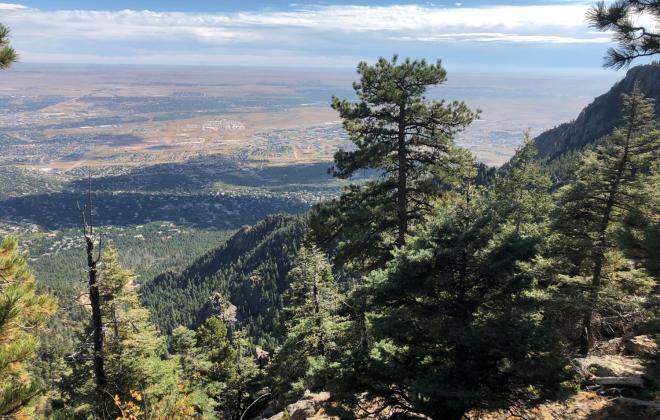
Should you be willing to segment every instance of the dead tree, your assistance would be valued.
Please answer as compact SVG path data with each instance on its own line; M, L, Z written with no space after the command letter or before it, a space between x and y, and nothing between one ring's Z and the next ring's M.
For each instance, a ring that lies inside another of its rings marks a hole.
M101 308L101 296L99 286L99 278L98 267L101 260L101 253L102 247L101 236L98 234L98 248L95 255L96 243L96 238L94 230L91 185L91 178L90 176L87 201L83 207L78 206L81 217L82 232L85 240L86 246L89 297L91 309L91 319L93 350L93 365L96 393L99 400L103 400L107 398L107 378L104 366L104 345L103 324Z

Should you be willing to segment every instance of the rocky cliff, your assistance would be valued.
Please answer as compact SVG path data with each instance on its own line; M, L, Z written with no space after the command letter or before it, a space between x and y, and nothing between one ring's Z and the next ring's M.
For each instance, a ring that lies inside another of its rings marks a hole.
M592 103L585 107L574 121L562 124L539 135L535 140L541 158L555 158L569 151L581 148L596 141L609 133L622 122L622 109L623 103L622 94L631 92L637 82L641 90L646 96L656 100L656 115L660 115L660 63L634 67L628 71L624 79L615 84L608 92L596 98Z

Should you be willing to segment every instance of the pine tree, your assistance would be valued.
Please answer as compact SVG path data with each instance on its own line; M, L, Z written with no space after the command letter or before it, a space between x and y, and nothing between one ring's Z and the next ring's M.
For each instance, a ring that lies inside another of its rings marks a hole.
M234 350L233 354L235 358L231 374L227 380L226 391L222 394L221 407L226 418L240 418L243 414L245 409L254 401L258 388L258 382L260 373L255 360L254 349L245 330L238 330L233 333L232 339L232 343Z
M646 188L645 195L649 198L625 215L623 223L624 230L621 234L620 241L626 256L641 264L648 273L656 278L660 277L660 217L660 172L660 161L656 160L656 166L642 186ZM654 135L660 137L660 130L656 130Z
M533 141L529 136L529 132L525 132L523 145L518 149L513 157L504 169L504 173L497 178L494 190L498 204L497 209L502 218L512 223L515 227L515 231L519 234L522 224L537 223L547 215L550 207L550 197L549 193L552 183L548 175L544 173L537 159L538 154Z
M428 88L443 83L447 78L439 60L435 65L407 59L400 63L395 55L391 62L381 57L373 67L362 61L358 66L360 81L353 85L359 101L354 102L333 97L332 107L338 111L344 126L356 148L349 151L341 150L336 153L333 174L340 178L349 178L360 171L373 170L379 175L378 180L348 187L339 199L319 209L316 226L320 236L338 242L338 261L349 260L367 269L376 266L389 257L390 250L395 246L403 246L412 225L422 219L430 211L429 196L438 191L444 180L443 176L451 175L459 164L454 156L453 136L471 123L478 116L461 102L428 101L424 95Z
M379 396L384 405L443 419L461 418L469 409L507 406L513 397L532 403L559 390L562 372L552 333L544 325L542 313L543 294L539 294L534 279L520 268L523 263L531 261L541 240L534 223L503 223L499 216L498 203L479 193L478 189L466 185L461 196L454 196L453 204L444 203L409 245L397 252L385 269L371 272L365 285L373 296L368 317L375 343L363 368L361 381L368 401Z
M652 56L660 53L660 35L657 31L660 20L660 0L617 0L606 5L605 1L600 1L586 14L591 26L601 31L609 31L614 33L613 38L619 44L619 48L611 48L607 51L604 66L618 69L628 66L637 58ZM651 21L655 21L656 28L638 24L645 17Z
M222 411L222 405L226 403L227 385L229 379L235 372L235 360L234 349L227 335L227 330L223 323L216 318L210 317L195 332L185 327L179 327L174 330L172 336L172 348L178 358L182 377L186 385L191 391L189 399L196 412L205 416L213 416Z
M221 320L211 316L198 329L195 333L196 345L202 355L201 360L206 361L206 367L203 368L203 376L202 381L205 385L207 394L217 402L220 407L228 405L228 382L236 373L236 367L235 363L236 357L235 350L229 338L227 329Z
M40 386L29 373L30 364L35 357L35 352L40 344L36 334L44 328L47 320L55 310L55 302L50 296L36 293L36 282L24 259L17 251L17 238L8 235L0 245L0 417L12 417L16 415L28 413L28 406L41 390Z
M135 276L122 268L117 251L110 245L104 251L100 285L104 318L107 322L105 326L106 342L105 356L108 379L108 391L113 395L126 396L133 390L141 392L145 405L152 410L157 408L165 410L172 391L176 389L177 382L175 361L161 359L166 351L166 337L162 336L155 325L150 320L149 311L141 306L135 287Z
M104 341L103 356L106 379L105 394L101 399L96 392L96 388L92 383L90 360L93 347L85 340L73 361L73 370L66 392L70 396L72 409L77 413L85 413L102 418L114 415L119 415L116 400L125 401L130 399L135 391L139 393L142 409L147 415L166 414L176 406L179 381L177 374L177 365L175 359L164 360L166 349L166 338L160 334L157 328L150 320L149 311L140 305L134 282L135 278L132 273L122 268L116 249L110 244L103 250L103 263L100 268L98 284L103 324Z
M277 383L277 392L286 399L298 398L306 389L314 386L310 366L324 363L327 358L331 359L338 350L337 339L338 331L341 327L342 319L337 314L337 307L339 303L339 290L333 275L330 264L324 254L314 244L307 244L301 248L289 273L289 288L285 294L286 304L283 315L285 331L284 342L277 352L274 364L274 373Z
M9 39L10 29L0 23L0 70L5 70L11 67L12 64L17 61L18 57L15 51L9 44Z
M614 250L614 232L628 213L644 207L649 198L648 182L654 178L646 174L657 169L658 152L660 144L660 137L655 127L653 101L644 97L636 86L631 95L624 95L624 124L598 145L594 151L587 151L581 162L576 181L563 189L558 201L555 227L561 234L563 272L567 280L582 285L584 297L580 304L582 313L580 346L583 353L588 351L594 341L593 321L594 313L600 305L600 296L603 292L604 283L615 277L608 269L615 271L614 266L623 264L608 259L609 252Z

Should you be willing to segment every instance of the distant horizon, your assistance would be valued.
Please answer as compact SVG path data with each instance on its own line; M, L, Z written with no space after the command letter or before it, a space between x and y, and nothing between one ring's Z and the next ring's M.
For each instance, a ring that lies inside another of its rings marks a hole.
M270 70L303 71L309 70L321 72L326 71L334 73L346 73L355 74L358 63L362 61L372 64L378 60L380 56L356 61L351 65L308 65L292 63L288 65L255 65L227 63L223 64L217 63L173 63L169 64L159 63L126 63L120 62L108 63L21 61L19 55L19 59L8 71L19 70L31 67L39 67L82 68L86 67L101 68L125 67L129 68L160 69L235 69ZM564 67L560 68L507 66L493 66L487 67L479 66L453 65L442 59L442 65L448 72L448 77L459 75L468 75L473 76L488 75L498 77L511 77L523 75L531 77L543 77L554 76L564 78L594 76L614 80L623 79L628 71L635 67L651 64L650 62L640 62L625 68L617 70L598 67ZM413 60L425 59L429 63L437 60L420 57L415 57L399 56L399 60L409 58ZM393 56L381 56L390 60Z

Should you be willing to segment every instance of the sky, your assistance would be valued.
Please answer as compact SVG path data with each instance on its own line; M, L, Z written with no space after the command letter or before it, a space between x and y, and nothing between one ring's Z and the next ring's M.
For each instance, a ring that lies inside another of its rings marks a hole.
M22 62L72 63L326 67L353 68L359 60L373 61L380 56L390 57L397 52L401 57L441 59L448 69L472 70L477 72L520 71L536 71L550 73L607 72L601 68L603 54L611 43L610 34L593 31L585 22L585 14L592 2L567 0L488 1L476 0L446 1L369 0L315 1L129 0L98 1L68 0L17 0L16 3L0 3L0 22L12 29L12 44L18 52Z

